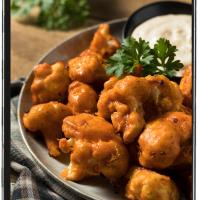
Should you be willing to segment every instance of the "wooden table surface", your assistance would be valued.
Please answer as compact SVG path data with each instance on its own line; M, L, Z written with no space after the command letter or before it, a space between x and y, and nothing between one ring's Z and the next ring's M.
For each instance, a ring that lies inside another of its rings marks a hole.
M82 27L77 29L64 32L65 31L48 31L44 29L35 26L29 25L25 25L12 20L11 23L11 80L15 80L19 78L27 75L40 58L52 48L67 38L84 28ZM85 26L93 25L100 22L97 20L93 20L88 24Z
M148 3L154 2L155 0L102 0L90 0L91 4L92 16L93 16L84 26L77 29L72 30L68 31L48 31L39 27L19 23L11 19L11 80L15 80L23 76L26 76L41 57L52 48L67 38L84 28L88 26L96 24L107 20L128 16L135 10L144 5ZM181 1L189 2L192 0L182 0ZM108 4L116 5L113 7ZM110 10L110 12L107 11Z

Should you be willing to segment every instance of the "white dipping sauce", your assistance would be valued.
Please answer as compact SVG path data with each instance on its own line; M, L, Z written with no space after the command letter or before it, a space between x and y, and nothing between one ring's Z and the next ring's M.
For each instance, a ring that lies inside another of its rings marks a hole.
M176 46L178 50L176 53L176 59L180 60L184 65L188 65L191 64L192 60L192 32L191 34L192 26L192 19L191 15L186 15L178 14L176 15L165 15L152 18L148 20L141 24L133 31L132 36L136 38L136 39L140 38L144 39L149 42L151 47L153 47L156 41L160 38L165 38L169 40L171 44L175 45ZM181 76L183 72L183 70L181 70L177 75L177 76Z

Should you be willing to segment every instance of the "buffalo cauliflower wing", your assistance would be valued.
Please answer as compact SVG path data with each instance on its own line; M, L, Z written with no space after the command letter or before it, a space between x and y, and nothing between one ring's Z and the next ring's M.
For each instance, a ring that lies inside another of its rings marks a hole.
M104 60L106 58L110 56L120 47L120 43L119 42L115 37L110 34L109 25L107 24L101 24L98 29L95 33L89 48L84 51L78 56L68 61L69 73L70 79L74 81L75 80L80 81L86 83L92 83L102 81L100 82L107 80L107 76L105 71Z
M66 153L71 153L70 158L70 163L68 167L61 172L61 175L64 179L76 181L80 181L86 177L102 174L111 181L114 181L123 176L126 172L128 167L129 159L127 150L119 136L115 135L114 130L111 124L100 117L89 114L83 113L73 116L69 116L64 119L62 127L65 137L59 141L59 146L62 151Z
M153 171L138 167L134 168L133 168L130 174L129 181L126 187L126 189L125 196L130 200L179 200L180 196L177 188L174 182L168 176L162 175Z
M124 78L118 80L117 78L113 77L104 84L104 89L101 94L97 103L98 115L108 120L111 119L114 127L117 132L123 132L123 139L125 143L132 143L139 135L143 129L145 124L145 118L150 115L152 117L155 113L158 114L164 113L168 111L180 109L182 102L182 97L181 93L177 84L171 81L165 77L161 75L154 75L156 76L139 77L131 76L127 76Z
M77 81L75 81L71 83L68 90L68 105L70 109L71 109L73 114L82 113L93 113L96 111L97 103L97 95L96 93L91 86L88 85Z
M34 78L31 86L32 100L33 104L37 104L44 103L51 101L60 101L65 97L69 84L69 78L67 68L66 68L64 63L62 62L57 62L54 64L50 65L46 63L40 64L34 67Z
M110 34L110 28L108 24L101 24L98 29L95 33L92 41L89 48L93 51L99 53L104 58L106 58L110 56L115 53L118 48L120 47L120 43L119 42L115 37Z
M69 73L70 79L74 81L78 81L86 83L92 83L94 82L106 80L107 77L103 63L103 59L101 55L88 49L88 50L83 51L80 55L68 61Z
M60 151L58 147L58 139L62 137L62 122L65 117L71 114L71 112L67 106L61 103L55 102L48 102L50 103L46 103L33 106L28 113L25 113L23 117L23 121L25 128L32 132L32 133L36 132L40 132L44 139L50 155L54 157L55 157L59 156L61 152Z
M140 152L139 157L139 161L142 166L147 168L158 169L164 169L171 166L182 166L192 164L192 116L182 112L169 112L158 118L146 124L146 126L144 130L139 137L138 141L139 145Z

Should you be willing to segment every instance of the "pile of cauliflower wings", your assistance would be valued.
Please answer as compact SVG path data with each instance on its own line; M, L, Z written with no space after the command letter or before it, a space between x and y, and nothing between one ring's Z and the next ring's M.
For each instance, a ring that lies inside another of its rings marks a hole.
M50 155L56 159L65 154L70 156L70 161L68 166L59 173L64 180L80 181L88 177L102 175L113 184L123 183L125 198L133 200L180 200L181 182L189 189L185 192L191 199L192 154L192 66L185 67L185 72L180 81L175 82L162 75L149 75L145 77L130 75L119 78L107 75L105 68L106 59L113 55L120 46L120 42L110 33L108 24L101 24L95 34L88 48L76 57L64 62L59 61L53 64L45 63L34 66L34 78L31 86L32 106L28 112L23 114L23 124L30 134L34 135L39 134L43 139Z

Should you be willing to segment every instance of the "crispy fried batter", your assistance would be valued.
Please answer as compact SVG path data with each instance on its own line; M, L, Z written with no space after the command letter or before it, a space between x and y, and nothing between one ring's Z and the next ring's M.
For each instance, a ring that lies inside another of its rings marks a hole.
M180 90L176 82L171 81L166 77L162 75L156 75L152 76L150 75L144 78L149 82L151 90L151 96L155 104L159 114L164 113L168 111L175 111L179 110L182 104L183 98L181 94Z
M93 113L96 111L97 103L97 95L93 88L86 84L76 81L75 81L71 83L68 90L68 105L70 109L71 109L73 114L82 113Z
M41 104L33 106L30 111L23 116L23 121L24 125L29 131L34 132L40 131L44 139L48 149L51 156L56 157L60 155L60 151L58 147L58 139L62 137L62 120L67 116L71 114L71 112L66 105L56 102L48 102L50 103Z
M184 102L183 100L184 105L189 106L187 107L192 107L192 67L190 64L186 69L180 83L180 89L184 97Z
M120 43L119 42L115 37L110 34L110 29L108 24L101 24L98 29L95 33L92 41L89 48L93 51L99 53L104 58L106 58L110 56L120 47Z
M78 181L82 180L86 177L91 176L102 174L106 177L111 181L114 181L122 176L126 173L128 166L128 153L126 148L123 144L119 136L115 135L112 125L100 117L89 114L83 113L81 114L64 118L62 129L66 138L61 139L59 143L60 148L64 152L71 152L70 159L70 163L68 167L64 169L61 175L64 179Z
M98 115L107 119L111 119L114 127L117 132L123 132L123 139L125 143L131 143L138 137L142 130L145 124L144 118L148 115L152 115L164 113L168 111L180 109L182 102L182 97L181 93L177 84L171 81L165 77L161 75L154 75L156 76L139 77L131 76L127 76L119 80L112 78L104 84L104 89L101 94L97 105L98 111Z
M109 25L107 24L101 24L96 32L92 41L89 48L84 51L78 56L69 60L68 64L69 68L69 75L71 79L71 80L75 80L80 81L86 83L92 83L100 81L104 81L107 80L107 77L103 63L105 58L112 55L120 46L119 42L115 37L110 34Z
M42 63L34 67L34 75L31 87L32 101L33 105L29 112L24 114L23 119L24 127L34 134L41 134L46 144L50 156L62 158L64 154L69 154L70 163L61 173L61 177L66 180L80 181L88 177L103 175L112 183L116 183L124 179L131 164L143 166L132 168L125 191L126 198L132 200L179 200L180 196L176 185L169 177L150 170L151 169L157 170L163 173L177 172L176 179L183 175L180 180L189 187L188 194L192 195L192 174L190 169L192 162L192 65L187 67L179 85L162 75L150 75L143 78L141 72L144 66L137 64L134 73L119 78L106 75L106 60L115 53L120 46L119 41L110 32L109 24L101 24L97 30L88 48L75 57L69 60L65 67L65 62L57 62L53 64ZM67 102L66 105L59 102Z
M148 168L159 169L164 169L171 166L191 164L192 160L192 120L191 115L186 114L182 112L169 112L158 118L152 121L147 124L145 129L141 134L138 141L140 149L140 153L139 160L141 165Z
M51 65L45 63L37 65L34 69L34 78L33 82L31 86L32 100L33 104L45 103L51 101L61 101L64 97L68 87L69 83L69 79L68 72L63 62L56 62L55 64Z
M104 66L103 65L103 59L101 55L88 49L83 52L78 56L70 60L69 60L68 64L69 68L69 73L70 79L74 81L75 80L86 83L92 83L98 81L106 80L107 77Z
M174 182L168 176L162 175L153 171L138 167L133 169L130 176L130 179L126 187L126 197L131 200L179 200L180 196L177 188Z

